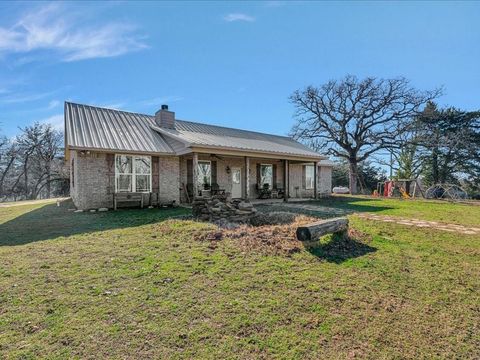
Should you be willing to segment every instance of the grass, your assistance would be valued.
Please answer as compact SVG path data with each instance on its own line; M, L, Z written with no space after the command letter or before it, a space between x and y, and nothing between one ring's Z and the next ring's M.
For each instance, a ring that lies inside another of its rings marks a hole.
M325 237L317 248L287 256L262 254L239 250L234 240L224 239L213 249L208 242L194 241L193 234L212 226L192 221L167 219L187 213L185 209L158 210L153 209L77 214L51 203L40 203L0 209L0 358L24 359L37 358L263 358L480 358L480 240L478 235L464 235L366 220L351 216L352 228L368 236L356 240L369 250L357 252L333 244L335 238ZM480 207L448 203L340 197L321 201L316 204L348 211L371 211L375 213L478 226Z

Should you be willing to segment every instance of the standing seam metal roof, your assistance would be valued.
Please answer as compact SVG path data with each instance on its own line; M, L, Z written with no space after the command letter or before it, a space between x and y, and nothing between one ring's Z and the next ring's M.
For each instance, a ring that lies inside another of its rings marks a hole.
M76 148L83 148L172 154L196 146L200 147L227 148L234 150L271 153L321 158L323 157L304 145L288 137L255 132L175 119L175 129L158 128L155 122L155 117L147 115L65 102L65 128L67 145Z
M76 148L103 149L125 151L142 152L163 153L174 154L173 150L165 140L162 135L150 128L155 124L151 116L145 115L72 103L65 102L65 128L67 145Z

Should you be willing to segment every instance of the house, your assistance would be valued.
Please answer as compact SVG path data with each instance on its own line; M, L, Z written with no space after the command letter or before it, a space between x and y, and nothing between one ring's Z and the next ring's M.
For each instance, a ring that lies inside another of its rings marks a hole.
M66 102L65 107L65 156L70 165L71 196L77 208L86 209L105 207L112 208L114 195L123 192L141 194L145 203L155 205L159 203L186 202L210 189L223 190L233 198L255 199L264 193L262 189L268 188L267 196L283 197L287 201L291 198L311 198L331 192L331 163L323 156L288 137L267 134L176 119L175 114L164 104L154 116Z

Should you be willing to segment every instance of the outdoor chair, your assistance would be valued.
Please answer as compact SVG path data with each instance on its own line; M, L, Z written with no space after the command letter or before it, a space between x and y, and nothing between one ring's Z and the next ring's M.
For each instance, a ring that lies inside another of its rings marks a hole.
M224 196L225 194L225 189L220 189L219 185L217 183L213 183L211 186L210 191L211 189L211 195L217 195Z
M272 191L270 189L270 185L267 183L262 185L262 187L258 189L258 185L257 188L259 195L258 199L267 199L271 198Z

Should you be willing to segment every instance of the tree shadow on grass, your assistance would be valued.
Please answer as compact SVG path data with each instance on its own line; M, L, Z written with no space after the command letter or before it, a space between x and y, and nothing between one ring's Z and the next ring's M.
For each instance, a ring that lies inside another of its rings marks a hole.
M313 201L305 202L304 204L316 205L320 207L326 207L343 211L346 213L361 212L376 212L393 209L391 206L386 206L383 198L376 198L349 196L332 196Z
M126 209L98 213L75 213L67 209L73 208L72 200L65 200L58 206L50 203L34 208L26 213L23 206L16 206L8 208L2 208L1 221L2 217L11 218L0 224L0 246L11 246L22 245L33 242L52 239L80 234L86 234L101 231L139 226L159 222L174 216L190 214L190 210L183 208L161 209ZM19 215L15 216L18 211Z
M377 251L377 248L368 245L354 238L344 234L337 233L331 235L330 239L325 242L323 240L307 243L305 245L306 250L315 256L326 261L338 264L342 263L347 260L360 257L373 252Z

